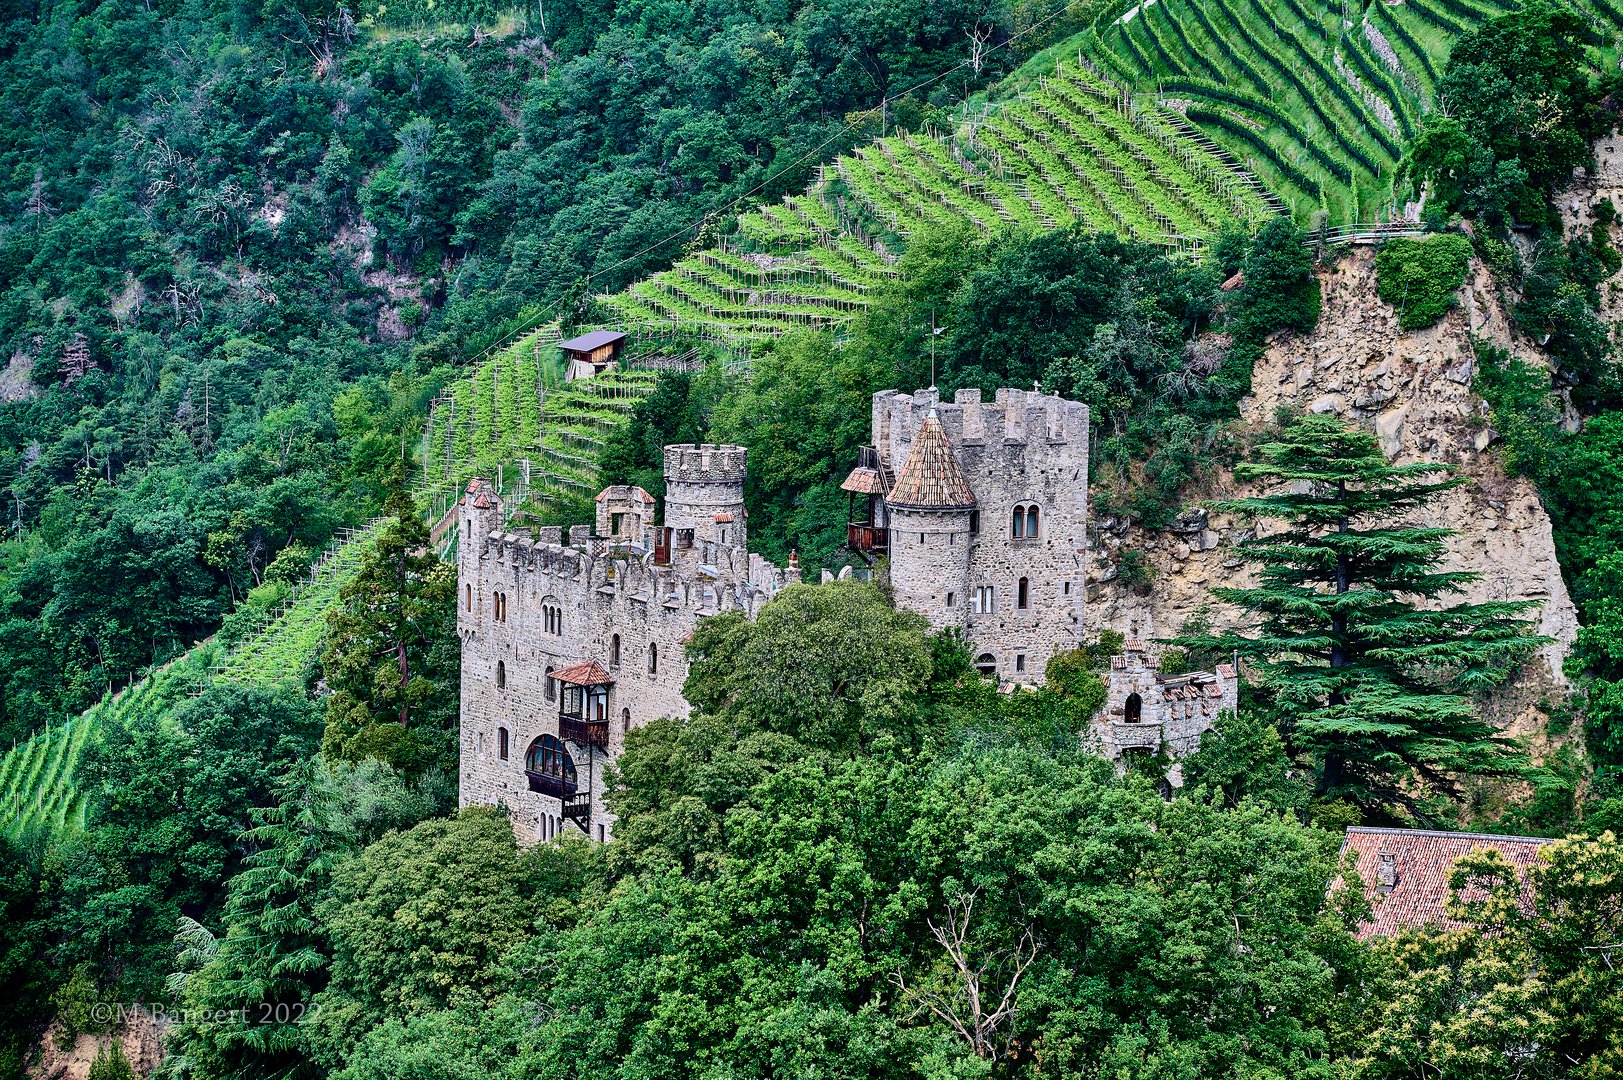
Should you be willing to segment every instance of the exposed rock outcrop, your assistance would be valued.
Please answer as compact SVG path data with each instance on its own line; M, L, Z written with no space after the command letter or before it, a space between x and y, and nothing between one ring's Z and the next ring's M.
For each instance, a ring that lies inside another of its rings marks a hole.
M1319 272L1326 302L1317 328L1306 336L1285 336L1270 345L1254 371L1251 395L1242 402L1243 424L1254 430L1270 423L1281 405L1334 414L1373 430L1398 462L1430 461L1454 465L1469 482L1438 500L1422 523L1456 530L1448 546L1448 566L1482 574L1462 598L1472 600L1541 600L1540 631L1555 640L1542 651L1553 681L1561 682L1561 664L1576 634L1577 617L1556 561L1550 521L1531 482L1506 474L1497 457L1483 404L1470 389L1474 365L1471 337L1490 339L1533 361L1539 354L1514 336L1490 275L1475 261L1456 308L1439 325L1420 331L1400 332L1396 312L1376 295L1373 252L1359 249ZM1253 580L1249 566L1237 559L1232 546L1249 535L1254 523L1192 510L1167 530L1149 531L1108 519L1099 522L1089 559L1089 602L1093 625L1148 639L1175 635L1189 617L1204 611L1217 628L1242 625L1240 612L1212 601L1207 590L1216 585L1244 585ZM1135 588L1122 584L1121 552L1133 550L1151 580ZM1201 495L1220 498L1240 491L1226 470Z

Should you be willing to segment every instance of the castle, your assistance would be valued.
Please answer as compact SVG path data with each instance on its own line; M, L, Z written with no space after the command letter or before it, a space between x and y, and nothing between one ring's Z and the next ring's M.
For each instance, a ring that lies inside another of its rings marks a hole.
M506 532L502 500L489 482L475 479L460 502L458 520L459 633L462 641L461 804L504 804L522 841L548 840L570 823L597 840L609 839L614 822L603 801L605 771L632 729L659 717L686 717L684 644L701 617L735 609L752 618L779 590L802 579L794 560L784 569L749 551L743 493L747 452L736 445L678 445L665 448L665 520L654 521L655 498L639 487L609 487L597 496L594 526L540 529L534 537ZM960 391L945 403L933 388L908 395L885 390L872 397L872 438L842 486L851 496L848 548L875 562L885 559L896 604L923 615L934 628L962 631L981 672L1005 685L1035 683L1050 656L1081 644L1083 632L1089 425L1087 406L1034 391L1003 389L988 403L977 390ZM1177 733L1210 717L1212 701L1233 705L1228 688L1216 699L1201 695L1186 724L1141 723L1126 744L1104 743L1114 758L1139 748L1148 730Z

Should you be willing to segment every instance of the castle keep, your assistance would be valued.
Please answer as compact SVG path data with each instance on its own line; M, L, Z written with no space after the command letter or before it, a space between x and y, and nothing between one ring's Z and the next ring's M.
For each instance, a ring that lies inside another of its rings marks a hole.
M735 609L752 618L782 588L801 580L797 565L781 568L748 551L745 503L746 452L741 446L681 445L665 448L665 520L655 522L655 499L640 487L609 487L597 496L594 525L540 529L534 537L506 532L503 502L491 484L476 479L461 500L458 517L459 632L462 642L460 803L506 805L521 841L549 840L570 822L595 839L607 840L614 823L603 802L605 766L619 753L630 730L659 717L686 717L684 645L701 617ZM847 546L876 565L884 559L897 604L965 635L978 669L1006 686L1039 682L1049 657L1082 643L1089 437L1087 406L1033 391L1000 389L991 403L971 389L944 403L931 388L908 395L884 390L872 399L872 439L843 485L853 504ZM1102 735L1131 722L1131 738L1105 739L1101 745L1113 758L1143 748L1149 731L1174 737L1180 751L1215 719L1213 705L1232 707L1232 674L1191 678L1193 710L1169 704L1184 690L1153 692L1142 716L1105 722ZM1141 657L1112 673L1112 705L1123 674L1154 682ZM1204 684L1213 677L1229 680L1217 697Z

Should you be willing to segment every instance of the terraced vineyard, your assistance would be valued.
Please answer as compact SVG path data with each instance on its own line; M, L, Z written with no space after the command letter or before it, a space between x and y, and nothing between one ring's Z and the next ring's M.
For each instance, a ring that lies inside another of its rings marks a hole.
M1351 9L1314 0L1149 0L1095 29L1077 42L1079 55L1106 76L1177 111L1242 160L1306 222L1321 209L1329 224L1379 220L1392 213L1392 175L1403 149L1431 107L1435 87L1454 39L1516 5L1514 0L1410 0L1394 5L1378 0ZM1623 20L1615 0L1585 0L1574 7L1590 21L1594 34L1589 50L1597 66L1612 54Z
M615 326L682 325L743 348L798 327L838 328L867 307L876 289L897 275L896 257L922 223L966 223L984 231L1009 226L1044 229L1077 222L1179 251L1195 251L1229 220L1258 221L1283 207L1227 152L1179 116L1073 65L1038 80L1035 88L1010 101L967 117L951 135L901 133L877 140L823 167L807 192L741 216L737 229L720 247L688 256L672 268L602 301Z
M84 748L109 725L138 711L166 712L212 679L264 687L301 677L322 646L326 614L341 587L370 548L381 522L375 521L363 529L346 531L327 551L291 601L230 650L208 641L64 724L39 732L0 758L0 833L14 837L29 832L82 827L87 806L76 775Z

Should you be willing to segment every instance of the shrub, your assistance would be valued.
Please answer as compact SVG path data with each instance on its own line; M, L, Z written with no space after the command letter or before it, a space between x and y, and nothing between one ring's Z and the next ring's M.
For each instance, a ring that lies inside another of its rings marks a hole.
M1455 293L1463 283L1472 251L1469 241L1458 235L1446 234L1420 239L1403 238L1391 240L1382 247L1376 259L1378 295L1399 310L1401 329L1410 330L1431 326L1441 319L1455 302Z

